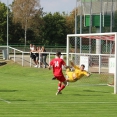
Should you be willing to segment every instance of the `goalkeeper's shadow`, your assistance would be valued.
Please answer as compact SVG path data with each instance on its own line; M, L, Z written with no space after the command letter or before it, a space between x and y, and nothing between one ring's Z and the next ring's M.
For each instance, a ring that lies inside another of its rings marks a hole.
M104 95L104 93L111 93L106 91L96 91L96 90L83 90L82 92L86 92L86 93L83 93L83 94L79 92L79 93L76 94L73 94L74 96L103 96ZM100 93L100 94L97 94L97 92ZM89 93L87 94L87 93ZM101 94L102 93L102 94Z
M72 94L75 96L90 96L88 97L93 96L102 96L104 95L98 94L94 95L96 94Z
M111 93L106 91L101 91L91 90L82 90L85 92L98 92L107 93Z

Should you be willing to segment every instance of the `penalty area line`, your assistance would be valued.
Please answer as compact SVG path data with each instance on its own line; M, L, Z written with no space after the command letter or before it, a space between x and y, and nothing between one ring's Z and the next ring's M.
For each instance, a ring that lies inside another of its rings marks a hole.
M1 98L0 99L0 100L9 104L10 103L12 102L5 100Z

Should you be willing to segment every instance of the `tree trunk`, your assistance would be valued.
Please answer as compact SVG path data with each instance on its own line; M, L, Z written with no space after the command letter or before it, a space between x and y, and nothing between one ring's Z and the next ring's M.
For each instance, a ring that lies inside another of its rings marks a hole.
M25 30L25 47L26 47L27 35L27 20L26 18Z

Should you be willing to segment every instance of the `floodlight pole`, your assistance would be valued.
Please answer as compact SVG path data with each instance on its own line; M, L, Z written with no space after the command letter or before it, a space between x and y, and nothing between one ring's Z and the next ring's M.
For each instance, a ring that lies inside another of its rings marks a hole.
M90 20L89 33L93 32L92 31L92 0L90 2ZM89 39L89 53L91 53L91 39Z
M111 14L110 27L110 32L112 32L113 20L112 22L113 18L113 0L111 0L112 5L111 6Z
M100 0L100 27L96 29L96 33L102 33L102 0ZM101 40L96 40L96 54L100 54L101 52Z
M82 0L80 0L80 34L82 34ZM80 53L82 53L82 38L80 36Z
M8 8L9 3L8 0L7 1L7 61L9 58L9 52L8 47L9 43L8 45L9 35L8 37L9 29L9 24L8 26L9 22L9 17L8 19L9 15Z
M112 32L113 22L113 0L110 2L112 2L111 9L111 13L110 26L110 32ZM110 55L112 51L111 52L112 46L112 41L110 41ZM106 47L107 49L107 46Z
M76 4L75 13L75 34L77 34L77 0L76 0ZM77 51L77 37L75 37L75 54Z
M78 20L77 15L77 0L76 0L76 4L75 13L75 34L77 34L77 18ZM75 53L77 53L77 37L75 35ZM75 54L75 63L76 65L77 56Z

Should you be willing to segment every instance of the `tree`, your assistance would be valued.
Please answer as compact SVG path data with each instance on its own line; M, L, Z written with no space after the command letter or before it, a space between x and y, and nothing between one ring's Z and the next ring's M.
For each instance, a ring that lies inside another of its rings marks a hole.
M113 31L116 32L117 32L117 9L114 14L114 22Z
M66 22L65 18L59 13L57 12L53 14L49 13L47 14L43 17L44 23L44 25L42 27L42 31L41 35L42 37L41 36L42 42L43 44L50 45L58 46L59 45L66 45L66 33L67 35L66 30Z
M65 19L66 19L67 33L70 34L76 33L75 32L75 11L72 11L70 15L64 14Z
M20 23L25 32L24 36L25 34L25 45L26 47L27 33L27 29L31 27L32 22L31 21L33 16L34 18L35 14L40 13L41 13L40 10L40 0L14 0L13 4L12 5L13 19L14 22L16 23Z
M42 29L41 31L42 28L40 27L43 27L44 23L43 19L43 15L46 13L43 12L43 8L40 8L39 12L36 13L38 14L34 14L36 15L32 17L31 22L31 28L30 29L34 32L35 40L33 40L33 44L35 41L35 43L39 43L41 40L40 41L40 36L42 33Z
M7 26L7 8L4 3L1 3L0 1L0 43L5 43L6 36L7 32L7 28L6 30Z

